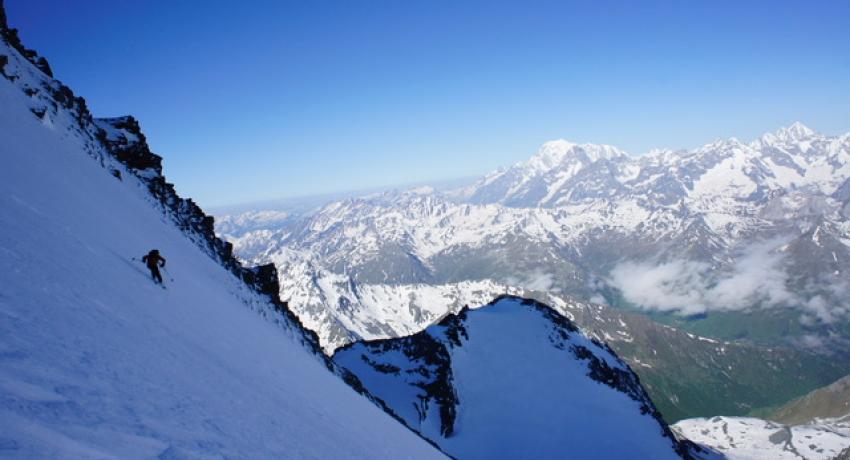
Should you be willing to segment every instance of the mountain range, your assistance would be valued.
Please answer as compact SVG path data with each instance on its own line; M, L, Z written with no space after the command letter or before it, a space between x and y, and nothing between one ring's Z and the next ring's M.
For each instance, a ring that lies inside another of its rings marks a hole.
M798 123L745 144L735 139L719 140L690 151L659 150L634 158L610 146L551 141L529 160L490 174L470 186L444 192L424 188L379 194L335 202L293 221L267 226L249 216L236 226L231 215L219 232L233 243L236 251L244 260L295 260L363 284L439 284L491 280L498 283L571 295L581 299L652 312L691 316L758 311L787 316L781 328L790 328L794 339L811 343L844 334L847 321L846 281L842 275L848 268L850 178L850 135L824 136ZM750 329L734 331L729 338L759 339L763 335L754 323ZM304 291L287 290L283 296L300 296ZM775 338L786 331L769 331Z
M219 231L243 261L277 264L282 294L307 327L316 332L326 353L355 340L389 338L413 334L466 305L482 305L499 294L516 293L562 299L552 305L609 306L576 321L606 340L644 377L659 408L670 419L721 414L744 415L761 407L776 406L850 373L848 363L847 273L850 251L850 165L850 135L826 136L797 123L747 143L735 139L719 140L690 151L656 150L636 158L610 146L553 141L545 144L528 160L489 174L468 186L440 192L426 187L381 193L334 202L288 220L267 225L258 214L222 215ZM658 357L657 337L676 337L666 342L667 367ZM728 350L742 350L734 362L740 373L729 374ZM668 364L673 361L702 375L690 375ZM703 379L727 383L699 388ZM765 385L775 390L768 392L753 389ZM764 364L765 372L747 372ZM680 356L677 349L692 350ZM652 368L640 364L652 360Z

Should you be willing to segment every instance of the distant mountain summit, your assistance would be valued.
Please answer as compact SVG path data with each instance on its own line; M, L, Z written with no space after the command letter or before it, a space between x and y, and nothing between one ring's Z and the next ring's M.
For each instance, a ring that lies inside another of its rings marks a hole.
M474 203L499 203L513 207L555 207L580 203L587 199L652 198L652 193L661 190L671 194L655 204L667 204L680 200L688 201L693 195L718 194L729 191L741 198L757 198L752 193L759 189L776 190L791 186L816 186L820 192L827 194L848 177L846 136L834 137L820 135L801 123L796 122L749 143L744 143L734 138L717 140L702 147L688 151L653 150L647 155L632 157L611 146L588 144L577 145L563 140L548 142L530 160L519 163L507 169L490 173L463 193ZM716 175L727 176L724 184L712 178ZM706 174L710 176L701 181L695 180Z
M780 128L774 133L767 133L760 138L761 141L766 144L773 144L778 143L791 144L803 141L816 136L816 132L800 122L795 122L787 127Z
M499 203L515 207L532 206L545 206L551 204L558 196L559 190L593 164L595 169L599 169L600 165L628 157L625 153L609 145L575 144L562 139L545 143L534 156L507 169L493 172L462 192L472 203Z

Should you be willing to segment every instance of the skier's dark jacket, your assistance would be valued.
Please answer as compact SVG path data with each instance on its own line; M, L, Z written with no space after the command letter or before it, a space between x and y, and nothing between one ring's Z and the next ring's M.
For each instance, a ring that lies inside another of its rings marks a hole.
M157 249L152 250L146 255L142 257L142 261L145 262L148 268L153 269L160 267L164 267L166 262L165 258L163 258L159 253Z

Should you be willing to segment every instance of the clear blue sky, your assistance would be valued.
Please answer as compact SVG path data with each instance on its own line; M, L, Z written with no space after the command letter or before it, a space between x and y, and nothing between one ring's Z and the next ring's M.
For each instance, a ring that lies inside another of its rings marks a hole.
M11 26L20 28L24 42L47 57L58 77L87 99L96 116L134 115L139 119L153 149L165 157L166 174L182 193L208 206L475 175L530 157L542 142L556 138L612 144L637 154L654 147L695 147L718 137L750 138L798 120L830 135L850 130L850 1L621 2L323 1L177 1L85 0L65 1L5 0Z

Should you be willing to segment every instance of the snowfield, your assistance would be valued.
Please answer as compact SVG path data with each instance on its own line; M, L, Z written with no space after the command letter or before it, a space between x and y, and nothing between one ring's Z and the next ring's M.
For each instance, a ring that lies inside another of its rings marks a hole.
M761 460L765 459L782 460L827 460L843 458L840 454L850 447L850 423L846 418L817 420L804 425L788 426L761 419L744 417L714 417L683 420L672 426L673 430L693 441L717 450L729 460Z
M37 88L50 79L0 39L0 55L7 55L0 86L0 267L0 458L280 458L319 459L346 458L441 458L445 456L348 387L325 367L324 361L300 344L297 327L274 313L268 301L250 289L206 254L165 216L141 182L75 126L88 125L55 105L40 115L30 108L46 101L21 90ZM167 259L166 290L154 284L138 258L156 246ZM110 170L121 172L122 180L110 174Z

